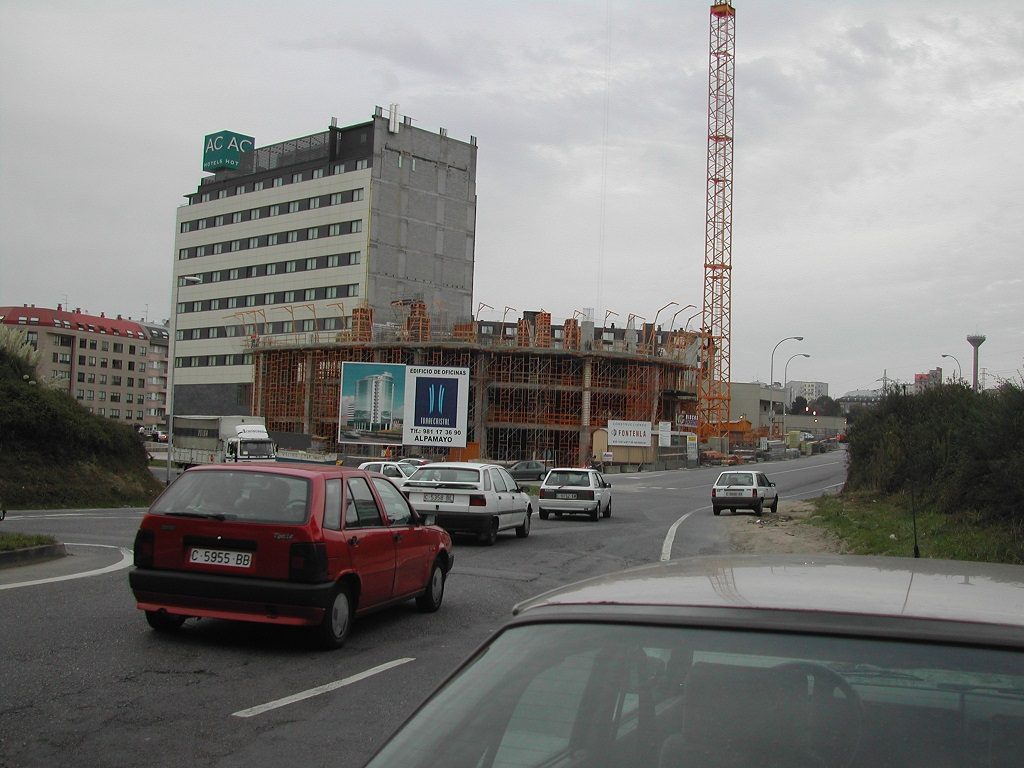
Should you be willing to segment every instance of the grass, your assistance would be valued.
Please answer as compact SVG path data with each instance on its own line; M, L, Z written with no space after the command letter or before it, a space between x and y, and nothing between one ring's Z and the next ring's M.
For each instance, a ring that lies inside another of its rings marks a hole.
M878 494L846 493L836 496L827 496L812 500L818 512L807 522L828 530L844 542L848 553L912 557L914 553L914 518L909 497L904 495L886 497ZM936 512L918 501L916 512L917 543L920 557L1024 564L1024 530L1020 525L1005 521L993 521L976 512L966 512L953 516Z
M0 533L0 552L10 551L40 546L55 544L56 540L52 537L48 536L16 533Z

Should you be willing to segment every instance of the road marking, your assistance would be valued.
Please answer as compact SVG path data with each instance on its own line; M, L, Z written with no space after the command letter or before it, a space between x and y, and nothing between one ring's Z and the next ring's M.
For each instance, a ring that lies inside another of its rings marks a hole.
M243 718L251 717L313 697L336 690L393 668L415 660L414 658L408 657L394 660L340 680L320 686L267 703L233 713L232 716Z
M81 518L96 519L123 519L124 515L120 514L110 514L104 511L103 513L85 512L48 514L44 513L40 514L8 514L8 519L12 521L36 519ZM144 515L146 510L125 510L138 517Z
M679 526L690 516L698 510L694 510L684 515L671 525L664 539L660 559L662 562L671 559L671 552L676 532Z
M121 560L114 564L99 569L73 574L10 584L0 585L0 590L10 589L52 583L83 578L105 574L126 568L132 564L133 558L132 550L111 545L107 545L76 543L66 543L66 546L97 547L121 550Z

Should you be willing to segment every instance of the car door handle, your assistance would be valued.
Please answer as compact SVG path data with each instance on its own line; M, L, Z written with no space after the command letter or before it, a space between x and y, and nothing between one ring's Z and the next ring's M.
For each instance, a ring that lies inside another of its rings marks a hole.
M359 538L356 536L354 536L349 539L347 543L351 546L358 546L359 544Z
M397 532L393 534L393 541L398 542L402 541L402 534Z

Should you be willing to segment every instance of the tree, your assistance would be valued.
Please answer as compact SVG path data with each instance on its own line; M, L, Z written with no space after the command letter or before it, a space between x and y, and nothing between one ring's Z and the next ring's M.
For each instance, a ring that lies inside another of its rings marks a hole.
M816 411L819 416L838 416L842 415L840 406L830 396L823 395L809 404L812 411Z
M794 415L803 414L808 404L806 399L802 396L796 396L793 401L790 407L789 414Z

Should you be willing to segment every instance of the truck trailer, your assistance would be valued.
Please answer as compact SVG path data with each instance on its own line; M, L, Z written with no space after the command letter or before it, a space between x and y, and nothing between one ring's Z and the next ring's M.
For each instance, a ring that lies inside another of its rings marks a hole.
M240 416L174 415L173 420L171 459L173 463L188 467L201 464L264 461L274 461L276 457L276 446L268 434L263 416Z

